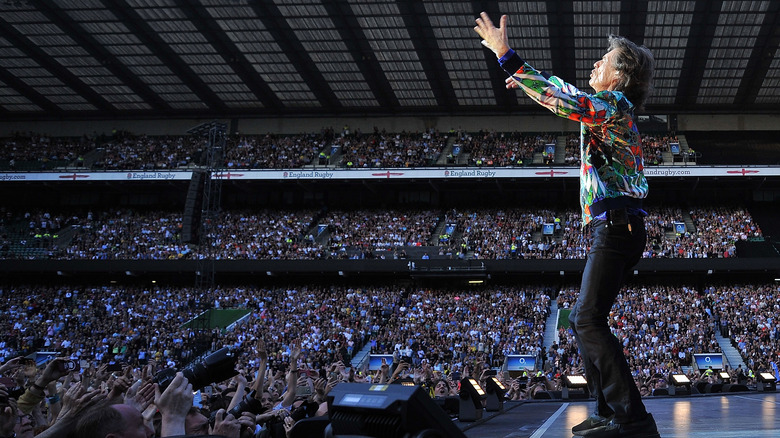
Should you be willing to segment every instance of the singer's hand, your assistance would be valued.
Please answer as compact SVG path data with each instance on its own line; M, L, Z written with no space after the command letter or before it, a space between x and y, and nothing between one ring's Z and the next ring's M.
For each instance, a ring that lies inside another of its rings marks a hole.
M500 27L497 29L485 11L480 14L481 17L476 19L476 25L474 29L482 39L481 44L494 52L499 59L510 50L506 28L508 16L503 14L500 19Z
M505 80L507 89L514 89L519 87L519 84L514 80L512 76L510 76Z

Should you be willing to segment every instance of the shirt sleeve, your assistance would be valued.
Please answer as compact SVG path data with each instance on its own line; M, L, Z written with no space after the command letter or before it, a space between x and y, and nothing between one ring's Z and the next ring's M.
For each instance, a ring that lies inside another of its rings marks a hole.
M37 405L44 399L44 395L36 395L28 388L25 393L21 395L17 401L17 405L18 409L26 414L30 414Z
M611 92L605 91L592 95L585 93L556 76L552 76L537 70L519 57L514 51L510 50L498 60L501 66L530 98L559 116L592 126L603 123L615 114L617 107L613 102L615 99Z

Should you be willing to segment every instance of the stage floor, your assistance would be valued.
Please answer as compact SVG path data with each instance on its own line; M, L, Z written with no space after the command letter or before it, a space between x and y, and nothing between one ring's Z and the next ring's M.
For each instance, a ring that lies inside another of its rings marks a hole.
M658 397L642 399L655 419L662 438L727 437L780 437L780 393L743 392L736 393L670 397ZM559 400L541 401L504 403L504 412L485 412L481 420L471 423L456 422L468 438L571 438L571 427L585 419L594 409L595 401L563 401Z

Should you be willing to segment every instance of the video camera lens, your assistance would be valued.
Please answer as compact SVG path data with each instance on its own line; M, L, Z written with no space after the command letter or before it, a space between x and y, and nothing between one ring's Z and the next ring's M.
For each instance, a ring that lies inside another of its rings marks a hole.
M192 386L193 390L197 390L216 382L226 380L238 374L235 367L238 358L239 352L229 347L224 347L205 357L201 360L196 360L180 370L184 376ZM175 377L177 370L169 368L160 371L155 375L154 382L157 383L161 391L164 391Z
M249 412L254 415L262 414L265 410L265 409L262 405L261 401L254 396L255 392L253 391L248 395L232 409L224 414L226 416L229 414L237 419L241 417L244 412ZM209 425L213 428L216 420L217 410L210 413L209 421Z
M232 415L236 418L240 418L243 412L251 412L254 416L264 412L265 410L260 400L255 398L252 394L247 396L232 409L228 413Z

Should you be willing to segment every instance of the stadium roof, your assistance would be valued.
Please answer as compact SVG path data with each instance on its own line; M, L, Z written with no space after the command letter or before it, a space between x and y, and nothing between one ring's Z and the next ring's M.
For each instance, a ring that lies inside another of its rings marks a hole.
M332 115L466 115L546 112L517 91L507 91L493 54L481 46L472 26L480 11L487 11L494 19L508 13L510 43L530 63L586 89L589 72L605 50L609 33L621 34L652 49L657 61L655 89L646 107L654 114L697 113L780 113L780 24L778 20L780 1L656 0L583 1L573 0L523 1L347 0L0 0L0 118L11 119L138 117L224 117Z

